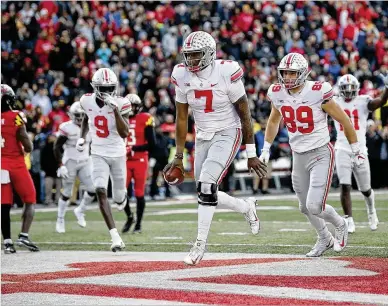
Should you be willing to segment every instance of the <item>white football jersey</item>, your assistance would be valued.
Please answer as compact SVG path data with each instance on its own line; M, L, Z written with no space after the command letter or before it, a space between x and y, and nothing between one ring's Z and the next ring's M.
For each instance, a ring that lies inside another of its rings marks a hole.
M349 117L352 123L357 134L358 141L360 144L361 149L365 153L367 153L366 140L367 121L370 110L368 109L368 105L372 98L367 95L359 95L350 101L351 102L346 102L342 96L335 96L334 99L337 104L342 108ZM336 149L344 150L348 152L352 152L348 141L344 133L343 127L339 123L335 121L335 126L337 133L337 140L335 146Z
M274 106L282 115L284 122L287 127L289 135L289 142L292 150L298 153L306 152L326 145L330 140L327 119L327 115L321 107L323 102L331 99L333 95L333 91L331 85L326 82L321 82L307 81L300 94L292 95L280 84L272 84L268 90L267 96Z
M241 128L241 122L233 104L245 94L245 89L241 79L243 76L243 71L237 62L228 60L217 60L202 71L195 73L188 72L183 64L176 65L172 73L171 82L175 85L176 97L176 101L180 103L188 103L192 109L196 125L196 129L200 132L211 133L230 128Z
M80 127L70 120L66 122L61 123L59 127L58 134L67 137L67 141L65 143L63 147L64 151L62 159L62 163L65 164L69 159L79 161L88 160L89 156L90 137L88 132L85 141L85 151L79 152L76 148L76 144L80 136L81 131Z
M80 102L81 106L84 110L86 115L88 116L89 132L91 139L91 154L108 157L120 157L126 155L125 140L121 137L117 131L115 118L113 110L109 106L105 105L100 108L97 103L95 93L91 94L86 94L81 97ZM121 97L116 97L114 98L117 103L120 112L131 106L129 101Z

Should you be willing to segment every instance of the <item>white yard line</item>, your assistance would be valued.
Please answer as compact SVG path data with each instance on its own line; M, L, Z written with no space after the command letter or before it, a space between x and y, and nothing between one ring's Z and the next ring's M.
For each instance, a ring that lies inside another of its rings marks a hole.
M193 195L178 195L176 200L162 201L147 201L147 207L171 206L174 205L186 205L190 203L195 203L198 199ZM281 195L260 195L256 197L259 201L259 207L263 204L270 201L290 201L294 202L298 200L295 194L283 194ZM381 199L386 200L388 205L388 190L375 190L375 194L377 199ZM36 208L36 212L56 212L58 207L40 207ZM328 195L329 200L339 200L340 192L333 192ZM352 199L364 199L361 193L357 191L352 191L351 193ZM16 208L11 211L11 214L19 214L22 212L22 208ZM90 205L88 209L93 210L98 209L98 205ZM245 198L251 195L241 196L237 195L238 198ZM385 210L387 208L380 208ZM295 206L296 210L298 208Z
M208 243L207 246L228 246L232 247L237 246L251 246L260 248L264 246L275 247L312 247L308 244L269 244L263 243L265 244L241 243ZM42 242L34 241L38 244L47 245L53 244L51 245L111 245L111 242L74 242L64 241L66 242L53 241L49 242L49 241ZM161 242L143 243L139 242L133 243L129 242L125 242L126 245L137 245L135 246L144 245L175 245L190 246L192 243L172 242ZM388 249L388 246L353 246L351 245L346 248L363 249Z

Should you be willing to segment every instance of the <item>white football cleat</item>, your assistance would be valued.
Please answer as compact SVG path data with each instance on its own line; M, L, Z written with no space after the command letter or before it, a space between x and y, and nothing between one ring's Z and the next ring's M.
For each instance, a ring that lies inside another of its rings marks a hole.
M56 232L59 233L65 233L65 223L64 218L57 218L56 227Z
M371 230L373 231L377 230L377 227L379 223L379 221L377 217L376 211L373 212L375 213L369 214L368 215L369 225Z
M311 251L306 254L306 257L319 257L326 251L332 248L334 244L334 239L332 235L330 234L329 238L325 239L320 239L318 236L318 239L316 243L313 247Z
M335 235L334 248L333 246L334 251L339 252L343 250L346 246L347 245L348 233L348 227L345 218L341 218L343 219L343 224L340 226L335 228Z
M347 223L348 227L348 233L354 233L355 231L355 225L354 221L352 217L346 217L345 215L345 219Z
M125 245L121 238L122 237L118 237L115 241L111 241L113 242L111 246L112 253L113 252L122 251L125 247Z
M189 253L184 259L184 263L188 265L196 265L200 262L204 255L206 243L207 242L203 241L197 240L194 244Z
M73 211L77 219L79 226L85 228L83 227L87 227L86 226L85 216L83 212L81 212L81 210L79 206L75 208L74 211Z
M251 229L252 234L256 235L259 233L260 229L260 221L257 215L256 208L256 199L252 197L248 198L244 200L249 204L249 209L245 214L244 212L244 216L248 223Z

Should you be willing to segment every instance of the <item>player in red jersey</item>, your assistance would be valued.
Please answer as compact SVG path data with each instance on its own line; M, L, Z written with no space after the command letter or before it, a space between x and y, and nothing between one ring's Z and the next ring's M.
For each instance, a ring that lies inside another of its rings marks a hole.
M16 98L15 93L9 85L1 84L1 171L1 228L4 241L4 252L7 254L16 252L11 237L10 209L13 203L13 187L24 203L24 210L22 216L22 223L21 232L16 242L20 246L26 247L31 251L39 251L39 248L32 242L29 239L28 233L34 216L34 205L36 197L36 193L32 179L27 169L24 158L24 152L28 153L32 151L33 146L31 141L28 136L25 125L25 115L21 112L11 110L13 109Z
M141 233L141 223L145 206L145 201L144 196L147 177L148 165L148 158L149 152L155 147L155 142L154 121L152 116L147 113L141 113L142 105L141 99L136 94L128 94L125 98L129 100L132 106L132 113L129 118L129 135L126 142L127 152L127 189L132 179L134 180L133 189L137 200L136 221L133 233ZM127 221L122 230L123 233L128 232L133 222L133 216L130 210L129 203L127 203L124 209L127 216Z

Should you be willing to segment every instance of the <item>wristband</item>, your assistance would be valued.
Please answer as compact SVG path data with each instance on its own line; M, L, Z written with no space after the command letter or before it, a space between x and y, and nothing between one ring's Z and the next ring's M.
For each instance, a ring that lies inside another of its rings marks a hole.
M359 142L354 143L350 144L352 152L355 153L359 153L360 151L360 147Z
M176 159L182 159L183 161L183 153L176 153L175 156Z
M266 141L265 140L262 151L269 151L272 144Z
M247 157L250 158L256 157L257 155L256 148L255 144L246 144Z

